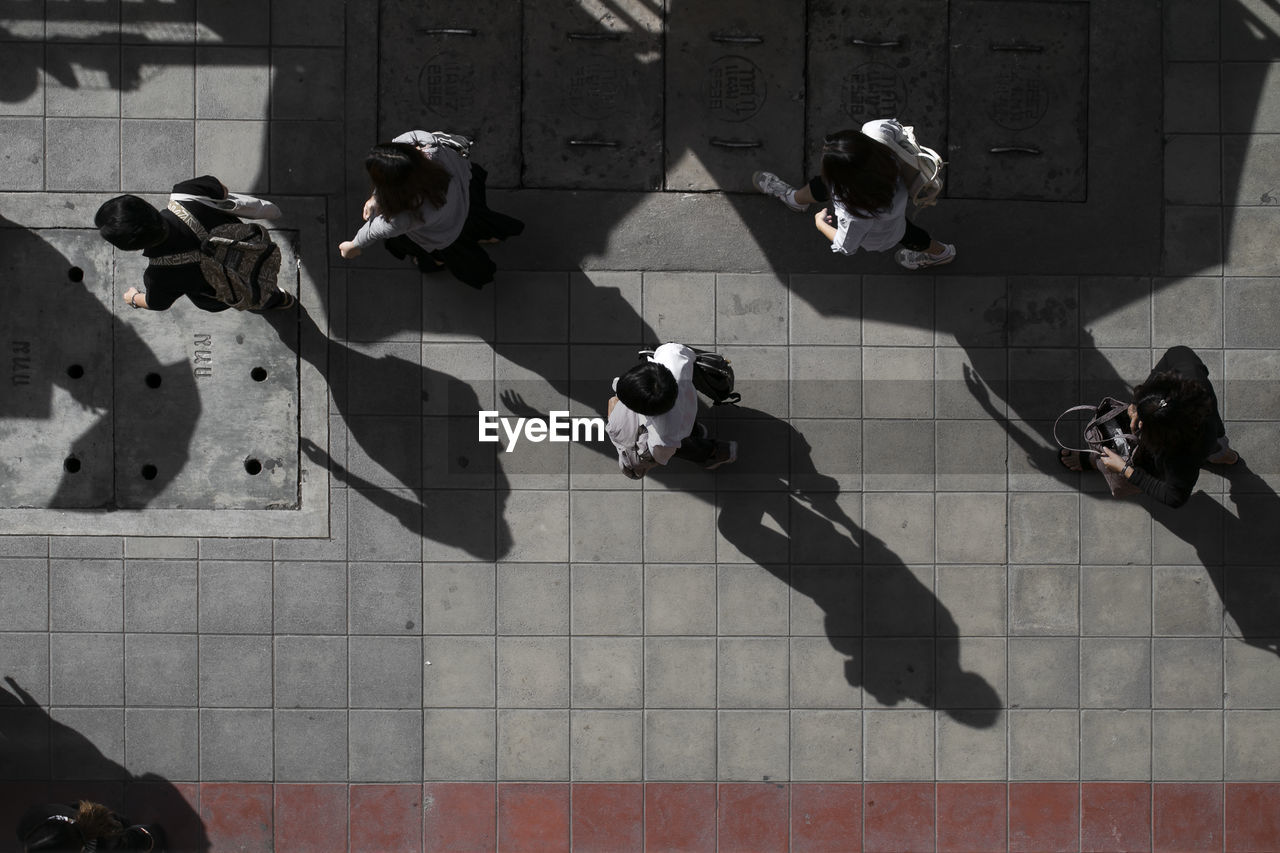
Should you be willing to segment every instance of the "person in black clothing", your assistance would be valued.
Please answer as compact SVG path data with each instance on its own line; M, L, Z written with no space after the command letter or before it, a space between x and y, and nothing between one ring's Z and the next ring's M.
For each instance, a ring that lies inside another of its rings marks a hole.
M153 259L200 249L201 240L178 216L168 209L158 210L143 199L133 195L122 195L105 202L96 213L94 223L105 240L125 251L142 251L145 257ZM144 291L131 286L123 294L124 301L132 307L161 311L168 309L184 294L200 309L211 312L224 311L230 306L217 298L215 290L202 275L200 265L193 262L174 265L150 264L144 274ZM172 192L227 200L228 189L214 176L208 175L174 185ZM179 200L180 204L208 230L220 225L235 223L241 221L232 214L198 202ZM281 291L271 296L261 310L291 307L296 301L291 294Z
M1177 508L1188 500L1198 479L1200 467L1206 463L1231 465L1238 461L1239 455L1230 448L1207 367L1192 350L1184 346L1175 346L1165 353L1144 382L1135 388L1129 412L1132 433L1139 439L1130 463L1108 448L1104 448L1104 456L1096 458L1095 464L1121 474L1140 490L1163 504ZM1063 450L1062 463L1072 470L1082 470L1079 453Z
M164 849L164 834L160 826L131 824L129 820L113 812L104 805L81 800L76 806L61 804L46 804L29 808L18 823L17 835L25 851L66 851L72 853L83 851L145 851L149 853L158 853Z

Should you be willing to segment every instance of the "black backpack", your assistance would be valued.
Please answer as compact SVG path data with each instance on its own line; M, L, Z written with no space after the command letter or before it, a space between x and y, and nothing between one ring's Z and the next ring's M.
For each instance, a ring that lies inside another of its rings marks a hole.
M690 347L696 355L692 379L695 389L711 400L713 405L726 405L737 404L742 396L734 390L735 376L730 361L719 354ZM653 355L654 350L644 350L640 352L641 359L647 359Z

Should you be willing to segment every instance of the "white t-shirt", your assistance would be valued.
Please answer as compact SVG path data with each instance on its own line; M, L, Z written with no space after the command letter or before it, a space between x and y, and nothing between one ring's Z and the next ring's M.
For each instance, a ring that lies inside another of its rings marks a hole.
M837 233L831 247L833 252L853 254L860 248L870 251L883 251L894 247L901 241L906 229L905 217L908 199L907 189L900 177L896 184L895 193L889 207L870 218L860 216L851 212L833 198L832 205L838 221Z
M436 143L434 135L426 131L414 130L396 137L393 142L410 144L419 147L428 158L445 167L451 176L444 206L437 208L426 201L417 212L403 211L388 219L380 213L366 221L352 240L359 248L365 248L378 241L404 234L428 252L450 246L459 236L469 212L471 167L470 162L452 149Z
M691 434L697 413L697 393L692 381L695 353L688 347L675 343L666 343L657 348L649 360L662 365L672 372L677 381L678 391L676 402L670 411L654 416L639 416L648 432L648 446L653 459L663 465L667 464L679 447L683 439ZM621 417L624 413L617 410L627 408L620 400L615 406L614 414ZM610 424L614 424L615 418L610 416Z

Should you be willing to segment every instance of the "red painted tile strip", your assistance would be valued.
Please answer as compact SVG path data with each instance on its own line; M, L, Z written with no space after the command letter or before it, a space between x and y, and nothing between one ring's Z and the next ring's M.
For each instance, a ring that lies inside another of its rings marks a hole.
M572 848L575 853L640 853L643 849L644 823L644 792L642 783L581 783L572 785Z
M718 794L718 848L721 853L785 853L788 849L789 823L789 793L786 785L762 782L758 783L720 783Z
M938 783L937 788L937 848L940 853L1004 853L1007 848L1007 809L1008 787L1003 783Z
M439 851L446 853L508 853L570 851L606 851L610 853L714 853L787 851L806 853L874 851L964 853L1057 850L1252 853L1280 851L1280 783L792 783L443 783L382 785L230 783L170 783L160 780L73 783L36 780L0 782L0 853L16 849L11 831L27 806L44 802L96 798L138 820L158 822L168 830L172 851L275 850L279 853Z
M1031 783L1013 783L1009 785L1009 850L1013 853L1073 853L1080 850L1079 827L1079 783L1035 782Z
M202 783L199 791L200 815L212 850L270 850L273 843L273 786L268 783Z
M423 787L419 784L372 784L350 786L349 795L350 810L349 849L354 853L419 853L422 849L422 801Z
M1081 785L1081 839L1082 849L1099 853L1138 853L1151 850L1151 786L1147 783L1087 783Z
M1224 850L1223 831L1223 785L1219 783L1186 783L1168 784L1158 783L1153 786L1153 837L1155 853L1197 853L1201 851L1220 851Z
M1225 786L1225 849L1231 853L1272 853L1280 849L1280 785L1263 783L1230 783Z
M492 783L427 783L424 787L423 811L424 815L424 849L433 853L471 853L475 851L494 851L497 846L497 796L496 785Z
M647 783L645 787L645 853L699 853L715 850L717 797L715 783Z
M336 849L346 850L348 831L348 786L344 784L276 784L274 801L275 853L328 853Z
M566 783L503 783L498 785L498 850L502 853L553 853L570 850L570 786Z
M791 785L791 850L795 853L859 853L862 849L862 785L858 783L796 783Z
M935 783L884 783L864 783L863 790L864 836L863 848L866 853L918 853L935 850Z

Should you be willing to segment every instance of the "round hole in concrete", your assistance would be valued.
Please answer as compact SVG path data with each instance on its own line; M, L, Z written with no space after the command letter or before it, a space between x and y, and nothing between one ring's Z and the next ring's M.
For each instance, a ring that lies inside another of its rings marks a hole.
M64 470L69 473L77 473L81 468L81 461L73 455L68 457L64 461Z
M141 470L141 475L144 480L154 480L158 473L158 470L155 465L149 464L144 464Z
M160 374L152 372L146 375L144 380L146 385L150 388L159 388L162 383L162 378Z
M84 374L84 369L82 365L76 364L72 364L67 368L66 372L69 377L73 379L80 379Z
M73 266L69 268L67 275L70 281L75 282L81 282L84 278L84 273L83 269L77 266Z
M255 476L261 472L262 468L261 462L257 459L253 458L245 459L244 466L245 470L250 476Z
M257 382L261 382L266 379L268 374L265 368L259 366L252 369L250 375L253 381Z

